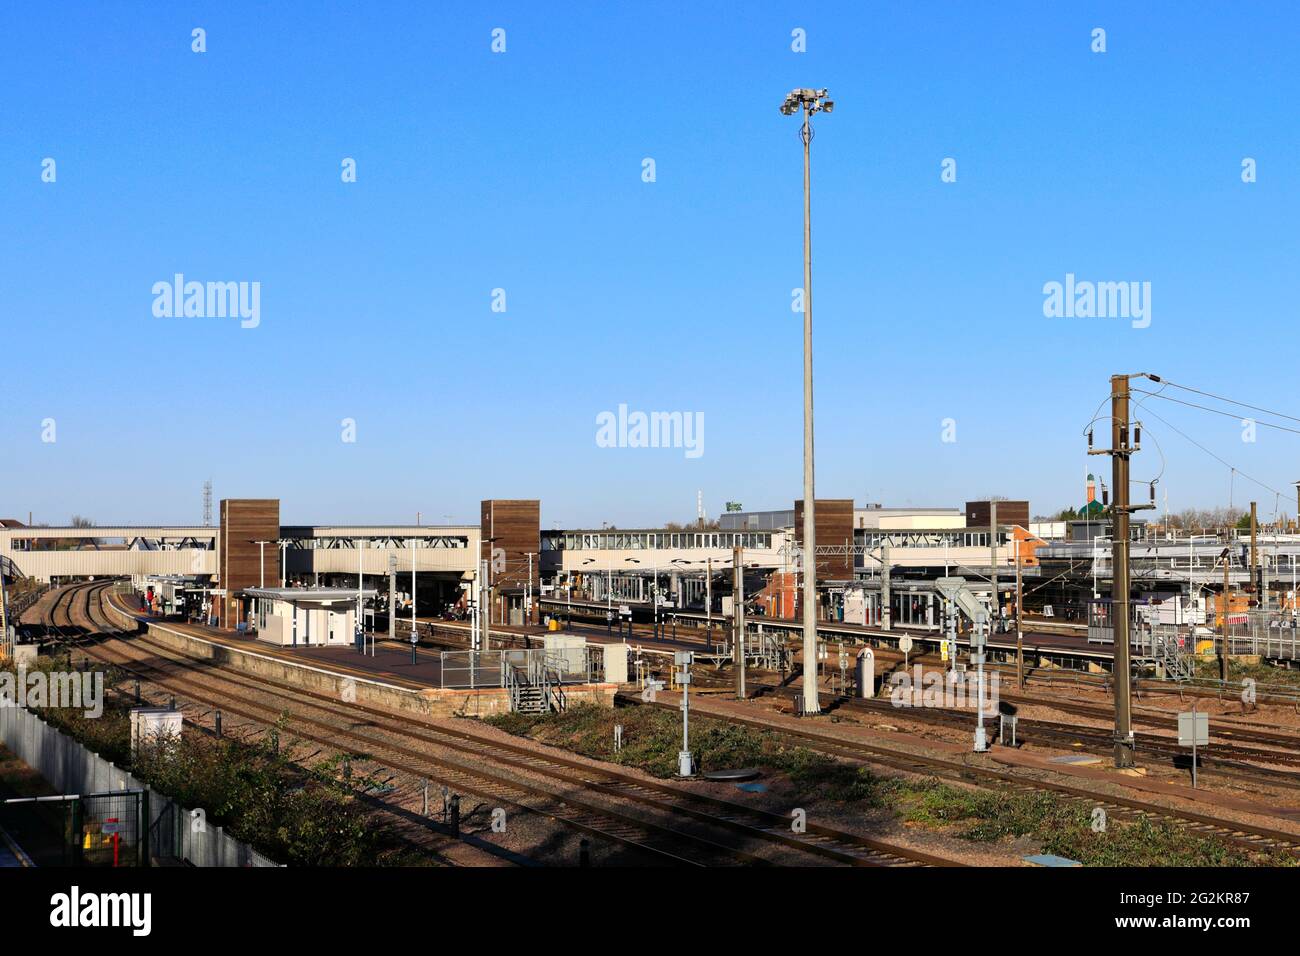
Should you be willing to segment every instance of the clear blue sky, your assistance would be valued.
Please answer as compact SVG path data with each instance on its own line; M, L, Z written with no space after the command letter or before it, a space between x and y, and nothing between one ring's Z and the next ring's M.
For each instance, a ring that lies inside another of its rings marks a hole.
M1117 371L1145 371L1299 416L1295 382L1300 69L1294 4L1124 3L370 3L7 3L0 14L0 305L5 402L0 424L0 515L63 523L74 512L109 521L196 522L205 477L220 496L280 496L284 521L472 520L480 497L541 497L546 526L656 523L693 517L699 488L712 515L730 498L753 508L787 507L801 492L801 325L789 295L801 282L801 164L796 122L776 109L792 86L828 86L837 110L818 122L813 160L818 494L903 505L953 505L990 493L1029 498L1036 513L1080 502L1087 460L1081 431ZM1285 492L1300 474L1300 435L1265 430L1248 445L1235 421L1162 404L1159 413L1242 470ZM261 282L261 326L214 318L155 318L151 287L181 271L188 279ZM597 448L595 417L624 403L632 410L703 412L705 451ZM1065 278L1152 283L1152 322L1044 317L1042 286ZM1229 470L1150 418L1163 449L1170 508L1227 504ZM1235 503L1257 497L1268 516L1275 496L1237 478ZM1160 468L1150 440L1133 468L1143 478ZM1258 183L1241 182L1242 158L1258 161ZM957 183L939 181L943 158L957 159ZM357 160L357 183L340 182L343 157ZM1107 53L1090 52L1092 28L1105 28ZM192 28L207 30L207 53L191 52ZM356 419L357 442L340 441L341 419ZM807 30L807 53L791 52L792 29ZM490 310L492 289L506 289L507 313ZM941 442L941 420L956 419L957 442ZM57 160L57 182L41 182L43 158ZM506 29L506 54L490 52L495 27ZM641 182L643 158L655 159L657 182ZM43 419L56 420L57 442L41 442Z

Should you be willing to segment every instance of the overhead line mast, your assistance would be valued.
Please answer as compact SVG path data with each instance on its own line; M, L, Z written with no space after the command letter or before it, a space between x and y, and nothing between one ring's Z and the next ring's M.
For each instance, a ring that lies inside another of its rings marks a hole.
M1115 500L1112 506L1112 551L1113 559L1111 621L1113 628L1115 704L1114 759L1116 768L1133 767L1135 747L1131 716L1131 673L1130 516L1132 512L1154 508L1154 482L1151 486L1151 504L1130 505L1130 459L1133 452L1140 450L1141 424L1136 422L1130 443L1130 379L1143 376L1158 384L1160 378L1146 373L1135 375L1111 375L1111 448L1094 450L1091 426L1088 432L1089 455L1111 455Z

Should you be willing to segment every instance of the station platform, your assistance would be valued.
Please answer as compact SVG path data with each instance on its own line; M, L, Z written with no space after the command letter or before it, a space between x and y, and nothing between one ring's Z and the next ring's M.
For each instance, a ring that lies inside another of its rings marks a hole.
M220 645L298 664L316 664L331 671L369 679L376 679L412 689L438 688L442 685L441 659L438 653L425 648L417 650L417 663L412 666L409 651L403 654L392 647L377 642L372 657L368 650L364 656L351 645L285 647L260 641L255 637L208 626L146 615L132 609L117 594L108 598L119 613L146 625L169 628Z
M1089 643L1086 630L1064 633L1035 629L1036 621L1028 621L1022 636L1025 653L1076 661L1110 662L1114 652L1105 645ZM863 625L820 619L817 624L818 637L829 642L861 640L895 645L900 637L907 636L934 649L946 637L938 628L897 624L886 630L874 625ZM603 616L607 609L605 604L577 600L566 602L542 597L538 603L544 610L561 615L567 610L573 613ZM751 629L760 626L773 631L784 632L796 640L803 628L800 620L748 615L746 622ZM1015 631L993 633L986 643L991 652L1013 653L1017 647ZM698 625L706 619L704 614L693 611L661 611L661 621L671 623L672 617ZM638 625L643 625L651 610L650 605L631 602L629 606ZM968 631L957 635L956 644L961 647L969 648L970 636ZM728 628L731 621L714 614L715 627Z
M502 685L500 659L476 662L472 681L468 669L457 658L448 659L446 675L440 653L427 647L417 648L415 665L411 663L410 645L379 640L363 655L352 645L286 647L208 626L163 619L140 613L117 593L108 597L114 613L148 628L149 637L185 655L211 661L267 679L339 695L342 699L397 710L415 709L431 716L486 716L511 710L511 690ZM618 685L563 681L563 695L569 702L588 701L611 704Z

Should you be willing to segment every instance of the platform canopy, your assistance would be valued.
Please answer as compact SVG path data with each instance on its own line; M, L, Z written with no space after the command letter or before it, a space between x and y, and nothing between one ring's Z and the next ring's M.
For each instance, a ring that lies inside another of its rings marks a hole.
M357 600L358 589L339 588L243 588L243 594L248 597L271 601L282 601L290 603L307 603L324 606L341 603L350 604ZM373 598L376 594L375 589L364 589L360 592L363 598Z

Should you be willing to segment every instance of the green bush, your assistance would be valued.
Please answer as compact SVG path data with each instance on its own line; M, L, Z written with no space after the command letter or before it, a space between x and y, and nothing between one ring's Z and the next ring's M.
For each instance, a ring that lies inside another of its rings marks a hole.
M134 775L188 808L202 808L210 825L223 825L229 833L277 861L296 865L337 866L371 865L395 858L394 842L384 828L374 826L373 814L356 799L353 788L363 790L374 781L353 777L345 781L341 757L326 761L308 769L288 761L280 744L288 720L285 714L269 731L264 743L249 743L187 731L178 739L166 740L131 757L129 703L106 700L102 716L88 719L80 710L43 708L39 716L104 758L129 768ZM43 657L27 672L68 670L67 660ZM105 689L124 680L126 675L111 669L105 679ZM411 854L399 853L405 863Z

